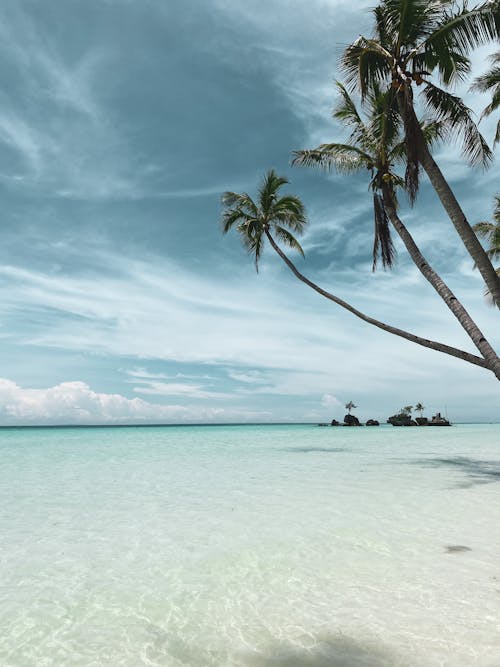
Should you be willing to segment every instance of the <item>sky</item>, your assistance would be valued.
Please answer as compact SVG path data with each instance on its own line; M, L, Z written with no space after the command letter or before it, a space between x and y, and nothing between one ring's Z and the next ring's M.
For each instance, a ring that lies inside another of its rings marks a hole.
M9 1L0 4L0 182L2 206L0 264L0 425L133 423L312 422L344 418L346 401L355 401L359 418L384 420L403 406L423 402L427 414L445 410L454 421L500 421L500 385L490 372L379 331L319 296L294 278L270 247L266 249L258 275L236 235L223 236L220 229L221 195L226 190L254 192L270 167L291 180L285 191L301 196L310 220L301 241L306 258L293 257L302 273L369 315L422 336L475 352L471 342L396 242L399 253L395 270L371 272L373 216L367 177L331 175L290 166L291 151L345 138L345 130L332 120L339 54L357 35L370 33L372 0L92 0ZM424 254L464 303L497 351L500 347L499 314L484 301L482 281L424 177L421 193L413 210L403 201L400 213ZM435 154L471 222L490 219L498 181L498 158L489 171L470 170L454 144L437 147ZM460 91L478 115L489 100L464 88ZM474 54L475 73L486 69L488 49ZM479 125L491 142L497 117Z

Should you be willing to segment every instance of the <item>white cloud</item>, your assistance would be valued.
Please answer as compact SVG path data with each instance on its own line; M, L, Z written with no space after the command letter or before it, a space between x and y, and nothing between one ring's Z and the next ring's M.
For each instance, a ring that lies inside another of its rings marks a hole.
M40 389L24 388L12 381L0 378L0 425L33 424L109 424L132 423L166 423L195 422L199 423L268 420L270 416L269 412L238 409L173 405L160 405L147 402L139 398L130 399L118 394L99 393L92 390L86 383L78 381L64 382L52 387Z
M344 404L340 401L335 396L328 394L324 394L322 397L321 401L321 405L322 405L329 408L336 407L343 407Z

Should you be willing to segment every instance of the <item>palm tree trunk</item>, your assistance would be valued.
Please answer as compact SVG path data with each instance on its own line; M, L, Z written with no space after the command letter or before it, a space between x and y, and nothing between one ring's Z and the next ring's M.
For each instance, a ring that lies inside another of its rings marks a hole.
M384 323L366 315L352 306L348 303L323 289L310 280L301 273L275 242L268 229L266 229L265 233L272 247L299 280L310 287L315 291L326 298L336 303L356 316L364 321L392 334L399 336L424 347L429 348L450 355L486 369L491 370L486 361L482 358L462 350L435 341L429 340Z
M425 146L422 153L422 165L439 197L444 207L468 251L473 259L485 282L498 308L500 308L500 280L482 245L468 222L450 187L426 146Z
M466 218L452 190L430 152L421 130L412 102L404 101L398 96L399 107L401 114L411 114L410 122L418 136L420 162L450 219L481 274L496 305L500 309L500 279L478 238Z
M457 319L470 338L487 362L489 367L500 381L500 359L479 328L472 319L468 312L442 279L432 268L421 253L413 238L397 214L392 194L386 184L383 188L384 205L393 226L403 242L417 268L433 287L440 296Z

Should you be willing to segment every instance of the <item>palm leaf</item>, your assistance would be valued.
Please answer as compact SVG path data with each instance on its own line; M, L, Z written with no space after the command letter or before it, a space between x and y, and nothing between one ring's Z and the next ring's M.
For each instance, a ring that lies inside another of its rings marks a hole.
M247 209L249 213L255 215L259 214L257 208L251 197L246 193L236 193L228 191L223 193L222 198L222 202L223 206L232 207L237 207L243 209Z
M428 108L434 112L438 120L444 121L450 134L457 136L461 139L463 153L472 165L488 166L492 159L492 152L471 117L471 111L460 98L432 84L427 83L423 92Z
M375 41L367 39L363 37L359 37L353 44L347 47L342 57L340 65L341 70L344 75L348 89L359 89L363 101L373 83L382 81L390 76L392 59L391 54Z
M465 1L461 7L450 12L443 12L443 19L439 26L425 41L425 49L446 61L446 52L451 49L465 56L476 48L487 43L498 39L500 32L500 16L497 2L488 1L470 10ZM437 66L444 81L446 82L444 69L438 62Z
M278 239L287 246L298 251L304 258L304 252L300 244L297 240L289 231L282 227L278 225L274 225L273 229Z
M277 200L269 211L269 216L271 220L277 220L281 223L285 224L298 233L302 233L304 226L307 222L304 205L299 198L291 195L287 195Z
M247 221L249 216L242 209L236 208L234 209L228 209L224 211L222 215L221 222L222 230L224 234L228 233L236 223L239 223Z
M259 190L259 199L261 208L263 212L267 212L269 210L276 198L278 189L283 185L288 184L288 179L278 176L275 171L271 169L271 170L267 172Z
M372 270L375 271L380 256L382 263L384 269L393 267L396 259L396 253L391 236L388 217L385 208L382 197L378 192L373 192L374 212L374 234L373 261Z
M334 170L340 173L351 173L356 172L373 164L374 160L369 154L357 147L349 144L333 144L322 144L316 149L297 151L293 152L294 157L292 161L292 165L303 166L317 166L329 170Z
M341 83L337 81L336 86L340 94L340 101L335 108L333 112L333 117L345 125L352 128L350 139L351 143L358 143L365 144L367 140L368 134L367 130L357 109L345 86Z

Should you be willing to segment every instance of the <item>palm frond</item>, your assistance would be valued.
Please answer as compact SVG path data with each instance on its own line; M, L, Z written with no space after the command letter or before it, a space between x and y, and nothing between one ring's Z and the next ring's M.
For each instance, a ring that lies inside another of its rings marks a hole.
M374 212L374 234L373 261L372 270L375 271L380 257L384 269L393 267L396 259L396 253L391 236L390 231L389 222L382 197L378 192L373 192Z
M476 48L487 43L498 39L500 32L500 13L498 9L498 0L488 1L470 10L465 1L460 7L455 3L445 3L452 5L452 11L443 11L443 18L436 30L432 32L425 41L425 50L442 58L446 61L446 52L452 50L464 56ZM444 69L437 63L441 76L445 75Z
M366 144L369 136L367 130L354 102L350 96L345 86L337 80L336 85L337 89L340 94L340 101L334 109L332 114L334 118L351 129L350 142L355 143Z
M240 223L237 228L240 235L240 239L243 245L246 249L248 253L254 255L254 262L256 271L258 272L258 267L264 244L263 227L257 220L249 223Z
M229 192L224 192L221 199L223 206L236 207L248 210L251 214L257 215L257 208L251 197L246 193L238 193L227 191Z
M221 224L222 230L224 234L228 233L233 227L236 223L240 223L247 220L248 218L247 214L241 209L237 208L228 209L223 212L221 219Z
M495 197L495 201L493 215L493 219L496 225L500 226L500 195L496 195Z
M278 225L273 225L273 230L280 241L289 247L298 251L304 258L304 252L299 242L289 231L282 227Z
M334 170L340 173L351 173L356 172L373 165L374 159L369 154L357 147L349 144L322 144L316 149L296 151L293 152L294 157L292 161L292 165L297 166L315 166L323 168L327 170Z
M271 220L276 220L283 224L285 224L297 233L302 233L304 227L307 223L305 208L302 202L299 198L292 195L287 195L276 201L270 210L268 215Z
M420 167L421 163L423 135L420 126L419 122L413 109L413 101L411 97L412 93L411 89L406 89L399 95L400 111L403 118L406 152L405 188L411 205L415 202L420 183Z
M374 40L369 40L363 37L359 37L355 42L346 48L342 57L340 64L340 69L344 75L347 86L350 90L358 89L361 95L363 101L373 83L382 81L390 75L392 62L392 58L390 53Z
M267 212L271 207L277 197L277 193L280 187L288 183L288 178L278 176L275 171L272 169L267 172L259 189L259 200L262 211Z
M495 147L500 141L500 119L497 124L496 131L493 144Z
M472 91L487 92L500 86L500 64L495 64L492 68L484 74L477 77L474 81L471 87ZM495 62L497 58L500 60L500 53L494 54Z
M424 0L387 0L383 3L386 13L392 17L392 22L397 22L398 28L398 39L396 44L395 55L400 56L402 46L415 43L428 31L430 20L435 19L436 12L435 3Z
M490 115L494 111L500 107L500 84L497 89L494 90L492 98L490 103L486 106L481 115L481 119Z
M493 223L486 221L477 222L473 227L474 230L478 235L487 240L491 239L495 230L495 226Z
M446 139L449 133L445 122L441 120L426 119L420 122L423 135L427 145L431 147L437 143Z
M422 133L427 145L431 147L440 141L445 140L448 135L448 131L445 124L441 121L425 120L420 122ZM388 154L388 160L392 163L406 163L407 155L406 141L403 139L394 145Z
M475 90L481 92L487 92L493 88L496 88L500 83L500 67L497 66L492 69L484 74L477 77L474 81L471 87L471 90Z
M385 12L382 5L379 5L372 10L375 18L375 38L388 49L389 45L395 42L397 38L397 22L396 24L392 21L390 16Z
M481 165L486 168L493 158L491 150L479 131L471 116L471 111L464 103L461 98L427 82L423 92L428 108L433 111L437 119L444 122L450 134L460 138L462 145L462 151L467 160L473 165Z

